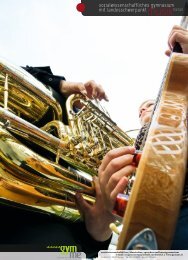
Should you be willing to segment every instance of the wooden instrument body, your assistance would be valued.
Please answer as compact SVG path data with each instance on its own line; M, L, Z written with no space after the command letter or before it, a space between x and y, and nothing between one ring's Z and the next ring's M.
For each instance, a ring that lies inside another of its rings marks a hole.
M126 246L133 236L145 228L151 228L154 232L156 236L159 249L163 250L170 249L180 208L186 170L187 156L187 117L188 95L188 55L173 53L169 63L168 71L164 81L164 86L160 101L155 111L141 159L136 173L136 177L123 221L123 229L119 238L117 249L124 250Z

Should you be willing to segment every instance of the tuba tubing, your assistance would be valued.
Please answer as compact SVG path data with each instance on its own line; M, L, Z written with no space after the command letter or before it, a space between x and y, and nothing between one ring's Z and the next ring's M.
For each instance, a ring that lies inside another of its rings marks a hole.
M53 97L51 92L41 83L24 70L6 62L0 58L0 173L0 202L12 205L13 206L26 208L31 210L53 214L60 217L74 221L80 219L80 215L75 203L75 196L76 192L81 192L86 200L90 203L95 203L95 189L92 177L97 175L99 165L107 152L113 148L128 145L133 145L134 139L131 138L123 131L94 103L82 95L73 95L68 98L66 104L66 109L63 113L67 112L68 125L63 124L62 119L62 110L60 105ZM50 118L43 127L38 127L41 119L45 118L49 112ZM68 169L63 166L62 159L74 168ZM75 104L78 100L82 108L75 112Z
M84 194L84 198L89 202L94 203L94 196L95 192L92 180L86 174L86 177L67 169L56 163L44 158L21 143L5 129L1 125L0 130L0 156L1 160L0 165L1 170L0 183L0 197L21 204L37 208L44 211L66 218L73 220L78 219L79 214L76 209L75 200L75 196L76 192L80 192ZM67 207L69 211L74 208L71 215L67 214Z

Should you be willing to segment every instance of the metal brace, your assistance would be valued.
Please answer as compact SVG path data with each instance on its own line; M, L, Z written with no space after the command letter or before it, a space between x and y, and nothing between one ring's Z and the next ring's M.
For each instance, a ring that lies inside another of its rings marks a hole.
M126 250L157 250L158 248L155 234L152 229L147 228L145 229L144 229L138 233L131 239L126 248Z

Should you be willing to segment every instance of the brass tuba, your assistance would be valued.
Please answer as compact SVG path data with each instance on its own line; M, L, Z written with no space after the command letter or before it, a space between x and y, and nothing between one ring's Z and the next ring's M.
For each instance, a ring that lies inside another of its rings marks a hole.
M4 203L37 211L51 213L61 217L75 221L81 217L76 207L74 195L78 191L84 194L84 198L90 202L94 203L95 190L92 181L92 176L97 175L97 170L104 155L112 148L128 145L132 145L135 142L115 124L102 110L97 107L95 103L83 96L79 95L72 95L67 99L66 106L68 121L68 125L62 124L62 110L61 106L53 97L51 89L45 86L24 70L11 64L0 58L0 203ZM75 112L74 105L78 100L82 108ZM64 167L65 162L72 167ZM45 125L40 125L44 120L47 121Z

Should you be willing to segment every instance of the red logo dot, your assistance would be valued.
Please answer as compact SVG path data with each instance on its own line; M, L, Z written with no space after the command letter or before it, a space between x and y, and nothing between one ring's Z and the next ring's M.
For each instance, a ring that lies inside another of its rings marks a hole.
M76 7L77 11L82 12L86 11L85 10L85 4L83 3L79 3L79 5L78 3Z

